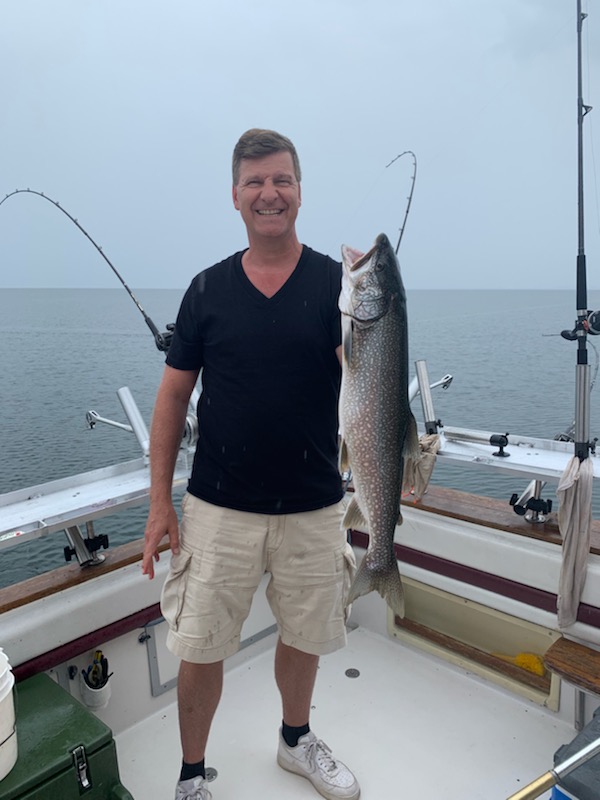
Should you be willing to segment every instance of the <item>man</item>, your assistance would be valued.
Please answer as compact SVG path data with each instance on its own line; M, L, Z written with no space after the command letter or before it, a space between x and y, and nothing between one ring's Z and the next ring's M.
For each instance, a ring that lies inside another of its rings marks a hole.
M221 696L224 659L238 650L241 626L249 611L252 597L265 571L271 574L267 595L279 627L274 669L284 711L277 757L280 767L307 777L324 798L356 800L361 792L353 775L309 729L309 713L319 657L345 645L345 603L355 562L341 527L341 481L337 466L337 407L340 376L340 320L337 306L341 277L341 265L299 243L294 225L301 202L300 168L293 142L273 131L253 129L241 136L233 154L233 201L247 228L249 247L196 276L183 299L156 402L151 431L151 488L143 571L152 578L159 541L168 534L172 558L160 605L169 626L167 645L182 660L177 684L183 762L175 800L210 800L205 780L204 756L211 723ZM189 399L201 370L202 392L198 407L199 437L188 492L183 499L181 531L171 497L172 478Z

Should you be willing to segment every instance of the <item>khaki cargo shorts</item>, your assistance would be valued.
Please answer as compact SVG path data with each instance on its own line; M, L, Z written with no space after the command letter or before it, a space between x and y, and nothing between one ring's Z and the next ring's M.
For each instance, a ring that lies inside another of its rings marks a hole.
M284 644L314 655L324 655L343 647L346 642L346 600L355 568L354 554L341 527L343 502L314 511L283 515L268 515L238 511L212 505L186 492L182 504L183 516L180 527L180 554L172 556L169 574L162 591L161 610L169 626L167 645L175 655L186 661L197 663L210 663L223 660L238 650L242 625L249 613L253 596L265 572L271 575L267 590L267 598L277 622L280 636Z

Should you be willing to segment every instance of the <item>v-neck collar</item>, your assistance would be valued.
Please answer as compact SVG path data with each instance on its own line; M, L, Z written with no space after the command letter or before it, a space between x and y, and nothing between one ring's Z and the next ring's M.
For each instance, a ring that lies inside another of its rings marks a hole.
M242 258L247 249L236 254L234 265L235 272L246 292L256 301L265 306L271 306L276 304L281 298L286 296L293 287L303 269L306 258L307 249L305 245L302 245L302 251L294 269L280 288L273 296L268 297L255 287L244 271L242 264Z

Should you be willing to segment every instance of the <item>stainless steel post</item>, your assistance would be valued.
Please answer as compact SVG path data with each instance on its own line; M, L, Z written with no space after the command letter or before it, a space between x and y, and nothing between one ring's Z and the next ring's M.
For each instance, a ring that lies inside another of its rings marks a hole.
M438 425L435 416L427 368L426 361L422 360L415 361L416 373L422 405L425 428L426 434L433 434L437 433Z
M149 454L149 433L140 411L128 387L123 387L118 390L117 394L135 435L145 456Z

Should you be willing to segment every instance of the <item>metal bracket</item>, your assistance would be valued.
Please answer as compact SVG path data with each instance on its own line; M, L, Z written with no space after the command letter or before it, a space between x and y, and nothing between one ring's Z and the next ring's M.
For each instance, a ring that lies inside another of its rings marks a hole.
M177 676L165 682L161 682L156 641L155 636L151 629L164 622L164 618L162 617L147 624L138 637L139 643L146 644L149 670L151 693L153 697L159 696L175 687L177 683ZM277 625L274 624L266 628L240 642L239 651L251 645L272 634L277 632Z
M165 682L161 682L158 660L158 654L156 642L156 638L151 629L165 621L162 617L147 624L138 638L139 643L146 645L149 671L151 693L153 697L157 697L167 692L176 686L177 682L177 676Z

